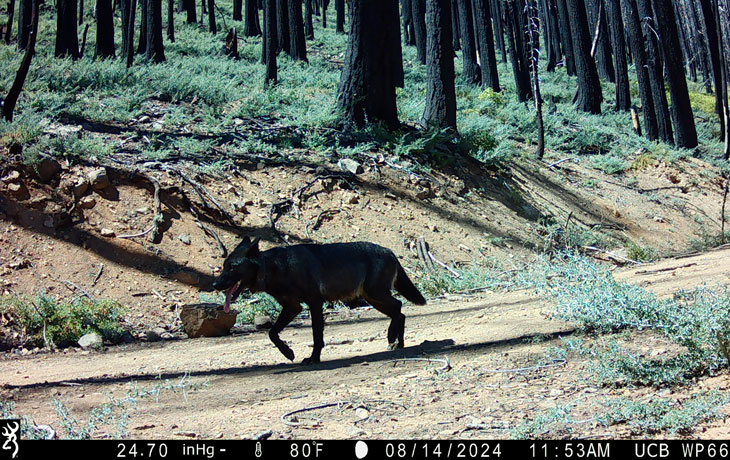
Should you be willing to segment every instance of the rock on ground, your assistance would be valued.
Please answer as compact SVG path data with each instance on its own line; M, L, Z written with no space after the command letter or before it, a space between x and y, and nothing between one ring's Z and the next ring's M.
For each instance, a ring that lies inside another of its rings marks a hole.
M190 338L205 337L216 337L230 334L228 333L235 323L238 311L231 311L226 314L220 304L200 304L186 305L181 309L180 316L185 331Z

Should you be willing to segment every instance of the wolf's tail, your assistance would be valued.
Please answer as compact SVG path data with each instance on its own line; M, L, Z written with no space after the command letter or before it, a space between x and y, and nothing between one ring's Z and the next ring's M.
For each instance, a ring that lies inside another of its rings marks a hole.
M397 292L398 292L411 302L418 305L426 305L426 300L409 278L400 263L396 259L397 267L397 272L394 287Z

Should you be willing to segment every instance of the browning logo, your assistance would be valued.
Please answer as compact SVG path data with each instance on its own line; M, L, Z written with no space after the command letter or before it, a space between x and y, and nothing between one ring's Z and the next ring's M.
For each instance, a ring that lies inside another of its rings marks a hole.
M0 454L0 458L6 458L6 452L10 454L10 458L16 458L19 450L18 440L20 428L20 419L10 419L8 420L0 420L0 440L2 440L2 444Z

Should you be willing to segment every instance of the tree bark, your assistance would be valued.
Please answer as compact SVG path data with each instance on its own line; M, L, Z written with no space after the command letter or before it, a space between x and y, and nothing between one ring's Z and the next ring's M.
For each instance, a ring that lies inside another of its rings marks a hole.
M264 0L264 54L265 52L264 60L266 68L265 81L264 87L271 87L277 83L277 67L278 41L277 9L276 0Z
M530 81L529 58L529 46L524 39L527 23L524 7L517 2L522 0L507 0L503 2L504 12L504 25L507 36L507 42L509 46L510 59L512 66L518 100L523 103L532 97L532 91Z
M660 38L660 47L665 64L665 69L672 103L670 112L672 116L676 146L684 148L695 148L698 144L697 134L684 71L684 61L679 40L674 10L671 0L653 0Z
M261 29L259 21L258 9L257 4L257 0L245 0L245 13L244 36L250 37L257 36L261 35Z
M10 44L12 35L12 25L14 17L15 8L16 0L9 0L8 5L8 21L6 27L4 39L5 43L8 45Z
M336 20L336 33L344 33L345 15L345 0L335 0Z
M647 57L637 8L635 0L621 0L626 26L628 33L631 50L635 63L635 70L637 75L638 89L641 102L646 137L650 140L657 140L659 137L658 127L656 114L649 76Z
M295 60L307 62L306 43L305 39L301 0L288 0L288 8L290 28L290 56Z
M277 0L276 7L277 5L276 12L279 53L282 51L290 55L290 42L291 44L289 19L288 0Z
M396 87L403 85L403 74L398 7L398 0L389 0L378 2L370 0L351 0L349 32L345 61L338 90L337 107L341 114L343 121L361 127L367 123L382 122L388 129L397 129L399 125L396 103Z
M197 22L196 11L196 4L195 0L183 0L184 8L187 14L187 24L194 24Z
M451 22L451 13L450 0L426 0L427 54L426 106L420 123L425 126L433 125L439 128L448 128L457 129L456 120L456 105L455 82L452 41Z
M595 114L601 114L602 91L595 62L590 54L591 43L586 12L582 0L565 0L570 23L573 46L573 50L578 80L578 89L575 97L576 107L580 110Z
M114 20L112 6L112 0L96 0L96 18L97 22L96 43L96 56L101 58L114 57L115 53L114 32Z
M607 17L609 21L609 29L613 55L615 75L616 104L615 108L619 111L629 111L631 107L630 90L628 72L628 67L626 57L626 46L624 38L625 30L620 9L619 0L604 0L607 12Z
M411 0L412 16L415 42L417 53L417 60L422 64L426 64L427 31L425 22L426 6L426 0Z
M457 4L459 16L458 21L460 30L463 66L462 76L466 83L472 85L478 85L481 81L481 72L476 60L476 48L473 25L473 19L471 5L471 0L455 0Z
M146 0L147 6L147 30L146 59L155 63L165 62L162 26L162 0Z
M217 27L215 15L215 0L207 0L208 6L209 31L213 34L217 34Z
M244 20L243 19L243 0L233 0L233 20L240 21Z
M571 29L569 16L567 8L566 0L557 0L557 6L560 34L561 42L565 57L565 64L567 74L572 76L576 75L575 59L574 57L572 33Z
M168 8L167 35L169 40L174 43L175 42L174 11L174 0L168 0Z
M70 57L74 59L80 58L79 49L77 23L77 5L76 0L57 0L56 4L57 12L57 23L55 49L54 53L55 57Z
M18 11L18 27L17 42L18 48L24 50L28 45L32 28L33 0L20 0Z
M499 79L494 42L494 36L492 26L491 7L490 0L473 0L474 10L474 17L475 27L477 31L479 55L479 61L481 69L481 79L483 87L489 87L496 92L500 91Z

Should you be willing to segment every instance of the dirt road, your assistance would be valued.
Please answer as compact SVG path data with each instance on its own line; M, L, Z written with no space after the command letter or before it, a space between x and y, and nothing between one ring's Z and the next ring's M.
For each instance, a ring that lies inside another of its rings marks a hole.
M0 361L0 372L4 385L0 397L16 402L16 413L32 417L36 423L60 426L50 401L58 397L81 422L87 419L89 410L107 401L109 395L122 398L133 381L141 390L186 381L187 391L161 391L158 397L142 398L129 409L128 432L132 438L243 438L271 430L274 438L346 438L368 436L374 438L506 438L512 430L550 408L579 401L587 420L578 428L593 437L628 436L617 428L606 428L590 418L591 401L629 391L597 387L580 361L551 366L546 360L546 350L556 344L557 336L571 334L571 326L549 318L550 304L525 290L431 301L425 306L406 305L406 349L393 352L386 351L387 318L371 309L357 309L328 316L325 331L326 346L320 364L307 367L297 364L311 352L312 337L308 319L296 322L281 334L297 354L296 363L288 363L262 332L243 333L226 337L113 346L100 353L75 351L27 356L5 355ZM637 283L659 294L667 295L680 288L730 282L730 248L616 271L617 278ZM717 423L697 435L703 437L730 437L730 424ZM114 434L116 426L103 426L96 435ZM284 414L321 405L328 406L298 413L283 419ZM429 358L433 360L394 361L405 358ZM514 369L539 366L519 373ZM441 371L447 361L451 370ZM566 433L548 433L552 438Z

